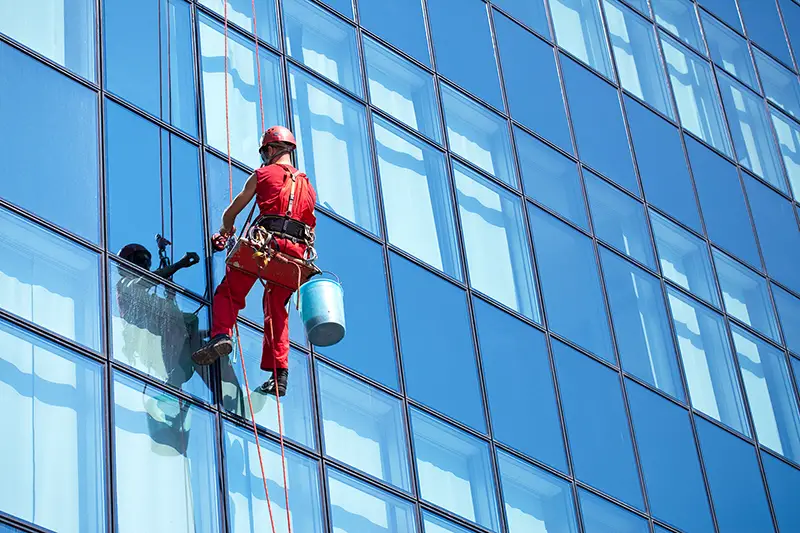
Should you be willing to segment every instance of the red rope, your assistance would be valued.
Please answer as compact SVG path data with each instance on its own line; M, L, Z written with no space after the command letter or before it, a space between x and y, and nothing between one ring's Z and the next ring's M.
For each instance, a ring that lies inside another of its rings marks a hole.
M259 44L258 40L257 23L255 0L251 0L253 19L253 30L255 46L255 55L257 71L257 80L259 97L260 111L260 118L261 132L265 132L265 118L263 100L262 82L260 65Z

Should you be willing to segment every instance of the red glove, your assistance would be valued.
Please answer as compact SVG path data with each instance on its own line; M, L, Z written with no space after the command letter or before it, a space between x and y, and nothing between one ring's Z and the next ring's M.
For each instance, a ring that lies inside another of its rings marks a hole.
M235 228L233 228L230 233L226 234L216 233L212 236L211 240L212 248L216 251L222 251L224 250L231 235L235 234Z

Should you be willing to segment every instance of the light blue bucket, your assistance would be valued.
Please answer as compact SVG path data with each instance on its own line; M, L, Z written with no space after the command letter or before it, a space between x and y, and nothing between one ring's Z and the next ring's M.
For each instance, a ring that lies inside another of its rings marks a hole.
M345 325L344 298L342 286L338 279L318 278L307 282L300 287L299 294L300 315L305 327L307 338L313 345L322 347L334 345L344 337L346 329Z

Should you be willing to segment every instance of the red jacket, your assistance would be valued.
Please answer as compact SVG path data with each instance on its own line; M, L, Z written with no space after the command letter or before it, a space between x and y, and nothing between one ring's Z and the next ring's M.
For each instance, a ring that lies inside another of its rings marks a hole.
M298 172L292 165L283 165L273 164L256 169L257 183L256 188L256 200L261 214L283 216L287 212L292 184L291 173L298 173L296 186L294 203L292 209L291 218L298 220L313 228L316 224L316 218L314 212L316 201L316 193L306 175Z

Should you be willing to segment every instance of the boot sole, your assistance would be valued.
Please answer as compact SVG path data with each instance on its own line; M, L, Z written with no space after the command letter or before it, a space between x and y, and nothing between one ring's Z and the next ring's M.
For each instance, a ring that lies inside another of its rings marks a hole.
M229 355L233 351L232 342L221 342L211 346L203 347L192 355L192 359L197 365L206 366L213 364L219 358Z

